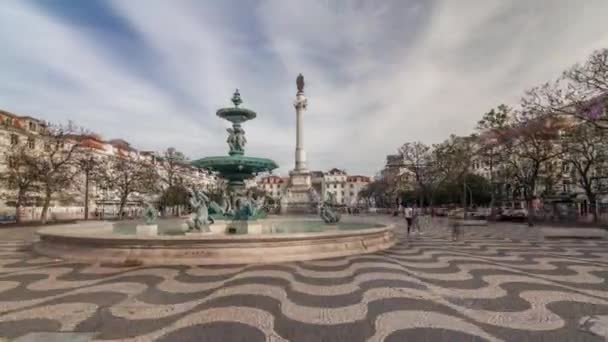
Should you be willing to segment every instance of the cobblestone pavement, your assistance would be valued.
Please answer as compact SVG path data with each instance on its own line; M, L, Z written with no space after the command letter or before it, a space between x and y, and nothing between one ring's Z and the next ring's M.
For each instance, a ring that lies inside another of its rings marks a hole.
M571 240L541 241L535 229L508 224L468 229L462 242L448 241L450 233L441 221L435 221L421 237L408 239L400 232L400 242L391 249L379 253L327 260L266 265L248 265L224 267L148 267L118 268L105 265L80 264L37 256L31 252L32 231L27 229L0 229L0 337L22 341L80 340L241 341L538 341L604 341L608 333L608 240Z

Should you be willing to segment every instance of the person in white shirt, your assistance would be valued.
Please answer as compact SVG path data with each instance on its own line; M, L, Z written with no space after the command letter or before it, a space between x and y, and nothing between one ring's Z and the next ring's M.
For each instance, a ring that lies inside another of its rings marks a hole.
M413 210L409 204L404 208L404 216L407 223L407 234L409 235L412 224L413 218Z
M414 232L418 235L421 235L420 224L419 219L420 221L421 212L421 208L415 205L413 209L412 210L412 232Z

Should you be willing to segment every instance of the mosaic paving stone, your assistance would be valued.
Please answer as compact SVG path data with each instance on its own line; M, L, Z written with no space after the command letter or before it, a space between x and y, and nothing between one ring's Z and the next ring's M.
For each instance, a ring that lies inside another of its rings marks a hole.
M188 341L445 341L604 341L608 336L608 240L541 240L538 229L516 224L499 224L488 227L470 227L461 241L452 242L445 221L436 220L419 236L406 236L403 229L399 231L400 242L392 248L379 253L324 260L266 265L175 267L142 266L127 268L68 262L35 255L31 248L34 236L28 228L0 229L0 340L33 341L89 341L133 340ZM370 217L376 221L393 220L385 217Z

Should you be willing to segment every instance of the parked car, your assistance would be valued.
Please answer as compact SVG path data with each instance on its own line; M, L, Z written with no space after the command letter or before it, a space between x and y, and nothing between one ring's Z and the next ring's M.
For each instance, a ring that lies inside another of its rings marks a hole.
M479 219L483 220L487 218L491 215L491 208L477 208L476 210L470 213L469 214L470 217L475 219Z
M523 208L502 208L499 213L500 216L499 216L501 220L522 220L527 218L528 214L527 209Z
M524 219L528 217L528 213L527 209L523 208L519 208L517 209L513 209L513 211L511 213L511 217L514 219Z
M449 211L448 208L435 208L434 212L436 216L447 216Z
M4 213L0 213L0 223L10 223L15 222L16 218L17 217L13 214Z
M447 215L448 217L453 218L464 218L464 211L462 208L458 208L456 209L450 210Z

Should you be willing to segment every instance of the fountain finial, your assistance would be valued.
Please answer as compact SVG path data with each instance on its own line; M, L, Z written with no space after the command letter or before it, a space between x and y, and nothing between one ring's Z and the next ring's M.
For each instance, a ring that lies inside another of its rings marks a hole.
M235 107L239 108L237 107L243 102L240 96L240 94L238 88L235 91L231 100L235 106Z

